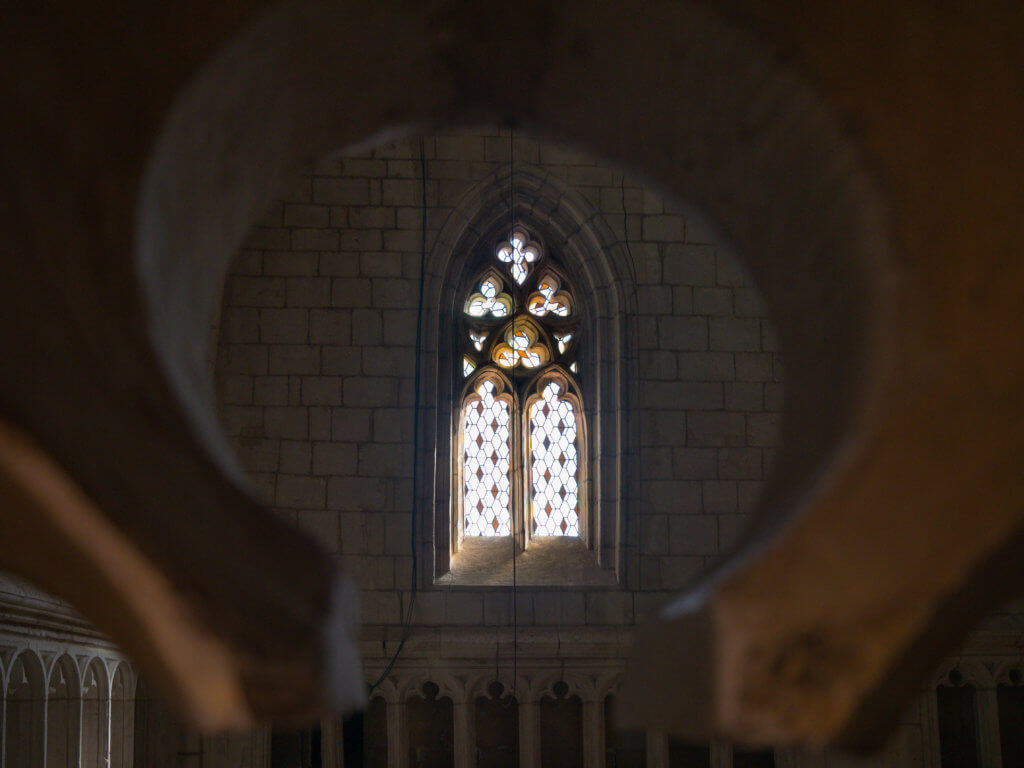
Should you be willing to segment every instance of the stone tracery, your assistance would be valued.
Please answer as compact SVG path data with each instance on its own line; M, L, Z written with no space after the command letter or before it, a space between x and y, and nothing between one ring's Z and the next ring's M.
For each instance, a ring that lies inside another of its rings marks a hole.
M539 241L518 225L493 249L493 257L463 303L461 377L468 380L462 405L460 471L462 482L462 535L467 536L506 536L520 529L532 536L580 536L581 437L585 434L582 405L576 381L579 331L571 288ZM506 490L520 481L512 477L518 464L524 465L526 501L516 507L516 495ZM507 405L488 405L488 398L506 391ZM536 265L552 263L539 270ZM510 460L521 453L522 460Z

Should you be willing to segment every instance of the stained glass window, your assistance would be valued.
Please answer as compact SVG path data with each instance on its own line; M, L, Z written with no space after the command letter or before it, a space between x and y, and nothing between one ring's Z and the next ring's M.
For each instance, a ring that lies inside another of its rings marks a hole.
M504 399L496 397L496 385L491 379L483 379L474 393L475 397L468 400L464 410L463 435L464 536L510 536L510 476L511 440L509 403Z
M532 537L580 537L583 533L581 499L585 426L578 382L580 341L579 312L568 275L527 229L518 225L488 253L482 253L480 271L466 287L460 304L462 329L459 333L460 379L464 382L458 459L460 463L462 536L469 537L523 536L524 544Z

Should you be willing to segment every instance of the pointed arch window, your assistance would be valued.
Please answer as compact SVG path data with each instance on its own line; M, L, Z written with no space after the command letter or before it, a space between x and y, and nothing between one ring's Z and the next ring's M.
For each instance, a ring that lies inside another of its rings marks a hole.
M463 381L456 453L460 539L516 536L524 546L534 537L585 537L584 488L586 418L578 380L578 355L582 329L570 277L526 227L518 226L486 252L480 266L456 303L461 309L457 374Z

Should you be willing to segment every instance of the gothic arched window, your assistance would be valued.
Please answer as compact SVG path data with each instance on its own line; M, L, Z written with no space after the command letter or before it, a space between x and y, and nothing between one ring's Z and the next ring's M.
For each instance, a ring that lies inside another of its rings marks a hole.
M525 227L518 226L486 253L482 265L456 303L460 309L458 374L464 382L454 459L458 470L460 538L516 536L523 544L536 537L583 537L586 517L583 506L586 435L585 413L577 380L579 343L582 328L569 276Z

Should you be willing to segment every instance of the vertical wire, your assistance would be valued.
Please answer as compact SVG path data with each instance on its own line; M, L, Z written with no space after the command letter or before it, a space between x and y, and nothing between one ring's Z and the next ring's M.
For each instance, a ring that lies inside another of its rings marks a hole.
M513 696L517 696L518 655L517 575L515 515L512 516L512 601L513 635L513 674L512 678ZM509 125L509 162L510 166L509 181L510 229L514 231L516 222L515 199L515 174L514 127ZM526 508L527 500L525 477L526 467L525 444L518 453L522 465L521 476L519 481L520 491L524 496L520 505L521 514L520 519L525 543ZM518 291L513 290L513 335L515 332ZM524 436L525 430L523 420L525 413L515 414L520 435ZM516 390L516 401L519 405L519 410L523 412L522 399ZM518 366L513 367L513 379L514 385Z

